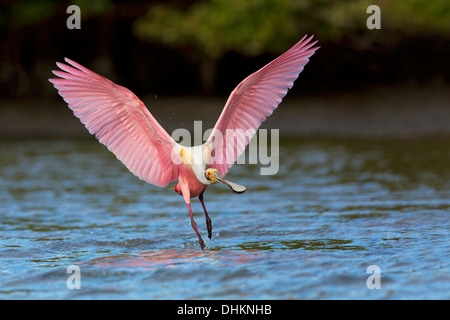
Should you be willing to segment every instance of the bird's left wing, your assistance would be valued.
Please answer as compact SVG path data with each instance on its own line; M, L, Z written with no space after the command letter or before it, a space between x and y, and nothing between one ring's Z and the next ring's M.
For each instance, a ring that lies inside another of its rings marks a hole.
M157 186L164 187L170 182L178 179L179 167L174 163L182 163L178 160L172 161L172 150L176 143L160 125L144 105L130 90L118 85L67 58L64 60L69 64L57 63L58 67L64 71L53 71L54 74L61 78L49 79L76 115L92 134L122 161L131 172L147 182Z
M318 47L311 48L317 41L311 43L312 36L306 39L306 35L290 49L274 60L242 81L232 92L206 144L211 151L210 168L216 168L223 177L245 149L254 134L264 120L271 115L291 87L296 79Z

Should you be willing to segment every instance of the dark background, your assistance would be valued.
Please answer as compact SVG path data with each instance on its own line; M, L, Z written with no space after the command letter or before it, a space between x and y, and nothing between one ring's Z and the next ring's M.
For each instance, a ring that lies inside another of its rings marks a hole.
M428 108L427 97L440 98L440 109L449 105L447 90L450 77L450 6L447 0L415 1L307 1L275 0L245 1L238 0L192 1L171 0L167 1L59 1L43 0L31 1L0 1L0 108L3 134L19 132L21 127L32 127L26 116L36 119L41 112L60 112L62 101L47 79L53 76L51 70L56 68L55 62L68 57L96 72L128 88L142 99L193 97L200 100L215 97L225 99L239 82L286 50L306 34L314 34L321 47L312 58L289 94L290 98L299 97L324 100L325 108L339 108L339 104L331 103L343 97L357 97L369 94L373 100L379 90L394 94L397 100L414 101L418 91L429 92L417 107ZM65 9L73 3L81 8L81 29L69 30L65 23L70 16ZM365 22L370 15L366 11L369 4L377 4L381 10L381 29L368 29ZM54 124L53 120L41 126L47 129ZM158 113L157 106L153 109L147 105L152 112ZM395 103L383 108L397 108ZM220 112L223 104L216 106Z

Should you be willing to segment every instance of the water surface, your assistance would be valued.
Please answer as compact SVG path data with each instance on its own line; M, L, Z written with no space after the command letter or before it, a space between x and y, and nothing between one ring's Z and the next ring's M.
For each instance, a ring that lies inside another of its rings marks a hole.
M153 187L136 178L105 148L92 139L70 140L0 140L0 299L368 299L450 299L450 222L450 144L448 139L436 138L407 140L299 139L281 137L280 170L276 176L259 176L259 165L236 165L226 177L247 187L249 191L238 196L220 184L210 187L205 194L205 202L213 223L213 239L207 241L205 221L200 203L195 199L192 204L198 227L207 245L206 251L200 251L183 199L171 190ZM67 268L72 265L79 266L81 274L81 289L67 289ZM368 277L367 268L373 264L380 268L381 288L369 290L366 284Z

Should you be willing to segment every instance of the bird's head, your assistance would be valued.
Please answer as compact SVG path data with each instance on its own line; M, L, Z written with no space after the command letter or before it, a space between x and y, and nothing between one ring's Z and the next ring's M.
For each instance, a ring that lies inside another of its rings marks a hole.
M216 183L219 182L216 178L221 178L220 174L219 174L217 169L213 168L208 168L205 172L205 178L212 183Z
M228 186L233 191L237 193L242 193L246 191L246 187L232 182L224 179L223 178L219 173L217 169L213 168L208 168L205 172L205 177L211 184L220 182Z

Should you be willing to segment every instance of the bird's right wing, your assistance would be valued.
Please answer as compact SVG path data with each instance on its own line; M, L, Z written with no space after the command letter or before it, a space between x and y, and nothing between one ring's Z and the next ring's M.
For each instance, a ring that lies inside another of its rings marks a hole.
M92 134L122 161L129 170L141 179L156 186L164 187L170 182L178 179L180 158L173 162L171 157L179 157L179 154L172 154L173 147L177 144L155 119L144 105L130 90L118 85L67 58L64 60L72 66L61 63L56 63L63 71L52 71L58 78L49 80L68 104L75 114Z
M232 92L206 144L211 150L211 156L209 167L217 169L223 177L245 149L250 140L263 121L275 110L296 79L318 47L311 48L317 41L311 43L312 36L306 39L306 35L289 50L271 62L242 81Z

